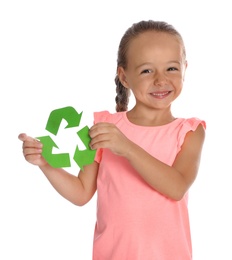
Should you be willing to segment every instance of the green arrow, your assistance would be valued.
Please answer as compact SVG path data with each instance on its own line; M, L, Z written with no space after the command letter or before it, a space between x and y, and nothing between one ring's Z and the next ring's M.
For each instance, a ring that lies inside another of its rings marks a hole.
M84 150L79 150L78 145L76 148L75 153L73 158L81 170L83 170L83 166L86 165L91 164L94 160L96 152L96 150L91 150L89 146L89 143L91 139L89 135L89 130L88 126L86 126L76 133L78 135L85 146L87 148Z
M71 166L69 154L68 153L56 154L52 154L52 151L53 147L59 148L58 147L55 143L50 136L43 136L41 137L37 137L41 142L43 144L42 155L50 165L56 168L69 167Z
M79 115L77 112L73 107L69 106L67 107L66 107L54 110L50 113L47 123L46 128L49 132L55 135L56 135L60 126L62 119L64 119L66 120L68 124L65 128L69 128L79 126L80 120L81 120L82 112Z

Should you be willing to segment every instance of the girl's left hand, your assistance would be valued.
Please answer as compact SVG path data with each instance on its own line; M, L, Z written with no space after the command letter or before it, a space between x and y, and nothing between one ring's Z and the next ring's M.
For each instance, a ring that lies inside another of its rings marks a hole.
M134 144L113 124L104 122L102 123L98 123L91 127L89 133L90 136L92 140L91 139L90 145L91 149L106 148L110 149L113 153L122 156L126 156L129 151L132 144Z

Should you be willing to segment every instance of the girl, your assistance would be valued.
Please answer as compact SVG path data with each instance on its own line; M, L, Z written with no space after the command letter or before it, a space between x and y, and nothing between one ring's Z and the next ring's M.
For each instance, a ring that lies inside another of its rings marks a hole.
M42 144L33 138L21 133L18 138L23 142L23 153L27 161L39 167L55 189L64 197L71 202L79 206L87 203L97 190L97 218L94 237L93 252L93 260L192 260L191 238L188 211L188 191L197 176L205 134L205 122L197 118L179 118L174 116L171 111L171 104L181 93L187 64L184 44L181 36L174 27L166 23L149 20L135 23L126 31L121 40L118 51L116 83L116 113L111 114L107 111L98 112L94 113L95 123L90 129L89 134L91 138L90 147L97 150L95 161L90 165L84 166L84 171L80 171L77 177L68 173L63 169L52 168L41 155L42 151ZM130 91L135 96L135 106L128 112L127 108Z

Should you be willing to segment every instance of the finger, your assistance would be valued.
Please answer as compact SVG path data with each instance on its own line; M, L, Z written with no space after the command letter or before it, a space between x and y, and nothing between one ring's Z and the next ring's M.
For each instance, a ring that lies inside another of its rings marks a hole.
M27 155L25 156L25 160L35 165L42 165L41 160L43 159L41 155L42 154L37 154L33 155Z
M18 139L24 142L25 141L31 141L35 140L35 139L31 137L26 135L25 133L21 133L20 135L19 133Z
M23 141L22 148L24 151L28 151L33 150L39 152L42 152L43 144L39 142L36 142L32 141L34 142L29 141L25 141L24 143ZM34 153L33 151L31 152Z
M96 124L90 128L89 133L90 137L92 138L98 135L108 133L110 131L110 127L111 129L113 125L109 123L98 123Z
M29 149L36 149L34 150L38 153L41 153L43 145L40 141L36 139L26 135L26 134L23 133L18 136L18 137L23 143L22 142L22 147L24 155L26 154L33 153L35 152L29 151L27 150Z
M105 122L99 122L95 124L90 128L90 130L95 129L101 127L108 127L112 125L111 123Z
M109 143L108 142L113 138L110 137L111 135L107 133L103 133L105 134L99 134L93 137L90 142L90 147L96 149L96 147L98 148L102 147L100 148L106 148L105 145Z
M19 134L18 139L24 142L26 141L27 142L33 142L40 143L40 141L32 137L28 136L24 133L20 133L22 134Z

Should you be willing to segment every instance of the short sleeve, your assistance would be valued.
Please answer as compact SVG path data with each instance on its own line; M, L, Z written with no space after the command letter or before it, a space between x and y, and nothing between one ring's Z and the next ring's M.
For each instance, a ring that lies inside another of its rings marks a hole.
M202 125L204 129L206 129L206 125L205 121L198 118L192 117L194 118L189 118L183 121L182 127L180 129L178 141L179 141L179 145L178 143L179 148L180 148L184 141L186 134L190 131L195 131L200 124Z
M107 122L108 120L108 118L110 114L108 111L102 111L100 112L95 112L94 115L94 124L98 123L99 122Z

